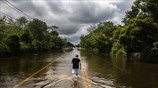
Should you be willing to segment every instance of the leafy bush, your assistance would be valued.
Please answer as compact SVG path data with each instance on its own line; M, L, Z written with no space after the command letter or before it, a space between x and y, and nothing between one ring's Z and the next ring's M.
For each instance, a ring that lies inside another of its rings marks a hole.
M6 43L10 50L14 53L18 52L20 48L20 40L18 36L16 35L9 35L6 39Z
M2 42L0 42L0 56L2 56L6 54L11 52L8 46Z

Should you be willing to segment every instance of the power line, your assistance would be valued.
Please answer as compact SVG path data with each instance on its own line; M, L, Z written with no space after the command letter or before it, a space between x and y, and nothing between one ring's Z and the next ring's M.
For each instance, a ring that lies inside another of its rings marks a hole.
M10 6L10 7L12 6L13 7L18 11L24 14L25 16L27 16L28 18L33 19L28 15L14 5L10 2L8 0L3 0L6 1L7 3L4 4L7 4L8 6ZM7 4L7 3L9 3ZM9 4L9 5L8 4Z
M11 3L7 0L4 0L7 2L16 9L22 13L26 16L30 18L31 20L32 18L31 17L18 8Z
M6 16L16 20L17 19L1 11L0 12Z
M13 19L15 20L17 19L1 11L0 12L0 13L4 14L4 15ZM7 21L6 21L5 22L9 24L11 23Z
M14 8L10 5L2 0L3 2L4 3L13 9L17 11L18 11L18 10Z

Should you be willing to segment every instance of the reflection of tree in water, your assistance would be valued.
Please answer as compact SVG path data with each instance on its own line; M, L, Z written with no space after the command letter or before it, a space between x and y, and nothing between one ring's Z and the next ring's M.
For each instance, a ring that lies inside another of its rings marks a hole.
M78 81L76 80L74 80L74 86L75 88L78 87Z
M75 78L73 79L73 83L72 87L75 88L83 88L79 85L81 85L79 79Z

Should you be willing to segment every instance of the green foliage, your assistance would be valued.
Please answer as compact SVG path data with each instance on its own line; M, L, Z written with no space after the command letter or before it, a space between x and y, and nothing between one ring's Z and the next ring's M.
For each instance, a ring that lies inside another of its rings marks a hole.
M104 22L99 24L95 27L95 29L90 34L85 36L81 36L81 41L80 43L81 47L91 50L99 52L106 52L106 53L110 52L112 45L112 40L111 38L113 34L113 32L116 28L112 22Z
M8 46L3 42L1 40L0 45L0 56L2 56L6 54L6 52L10 52L10 50Z
M27 27L28 23L28 21L25 17L21 17L17 19L16 20L16 25L21 28L23 28L23 29Z
M65 44L63 39L57 36L54 36L51 41L54 46L50 47L53 49L62 49L62 48L64 45Z
M66 42L64 45L64 47L74 47L75 45L70 42Z
M21 41L27 44L31 44L32 42L33 37L32 37L31 33L27 30L24 30L24 32L21 36Z
M142 0L143 4L142 3L141 10L145 13L147 13L150 17L154 19L155 22L158 22L157 18L158 20L158 1L156 0Z
M111 50L111 54L114 55L126 55L126 52L123 46L124 45L122 45L117 41L116 40L113 44L113 46Z
M81 36L81 41L80 43L81 47L88 49L93 50L100 52L111 52L112 55L120 55L120 54L129 56L133 53L139 52L145 58L150 58L148 57L157 58L158 56L158 19L158 1L156 0L135 0L134 4L131 8L131 11L127 11L127 12L122 22L125 24L123 25L115 25L111 22L105 22L98 24L95 28L94 26L94 30L89 33L89 34L85 36ZM153 61L155 60L151 59L149 60L153 60Z
M51 30L51 35L58 36L59 35L58 32L53 30L52 32Z
M154 42L156 43L153 43L153 48L151 50L153 55L158 56L158 42Z
M127 51L130 52L141 52L144 57L149 56L157 56L153 54L151 50L152 50L156 47L153 47L153 43L157 42L158 38L158 27L157 16L155 16L157 13L157 6L158 2L154 0L144 0L140 1L136 0L136 2L134 4L135 8L139 10L139 14L138 12L135 17L131 18L127 16L127 15L131 15L131 13L127 13L126 16L126 18L124 19L128 20L128 25L126 21L123 22L126 24L126 32L124 36L120 37L121 44L125 47L127 47ZM134 12L136 11L132 9L130 12ZM152 6L152 10L151 8ZM138 4L140 5L137 5Z
M32 34L33 34L33 38L39 40L37 41L42 41L44 39L45 35L47 32L47 24L44 22L40 20L36 19L32 20L34 21L29 22L28 27L28 31L29 29Z
M6 39L6 43L7 45L13 53L17 53L19 51L20 45L20 40L18 36L16 35L9 35Z
M24 53L28 52L39 51L55 49L61 49L64 45L66 43L65 39L60 38L58 32L55 30L59 28L58 27L54 25L55 26L48 27L46 23L38 19L34 19L33 21L28 21L25 17L21 17L15 20L15 21L11 19L8 19L6 17L0 18L0 41L0 56L1 56L5 55L9 53L9 54Z

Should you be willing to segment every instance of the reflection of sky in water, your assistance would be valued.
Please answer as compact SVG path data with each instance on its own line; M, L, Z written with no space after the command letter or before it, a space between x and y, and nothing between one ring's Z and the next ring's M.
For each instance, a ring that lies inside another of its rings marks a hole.
M74 88L76 87L83 88L83 81L91 83L93 88L116 88L118 87L123 88L121 87L128 88L158 88L158 78L157 80L158 74L158 65L154 64L143 63L137 62L129 62L127 61L123 58L111 58L108 56L94 53L85 51L79 51L76 49L72 50L74 51L62 52L58 52L54 53L50 52L36 54L32 54L5 58L0 59L0 87L3 88L8 88L15 85L46 65L50 63L54 63L48 67L29 80L29 81L23 84L22 87L31 87L40 87L44 86L47 88L51 87L56 88L66 87L69 88ZM79 80L73 80L73 78L71 72L72 66L71 62L72 58L74 58L76 54L78 54L80 59L81 59L82 65L82 70L86 70L86 71L88 75L89 79L85 78L80 71L80 76Z

